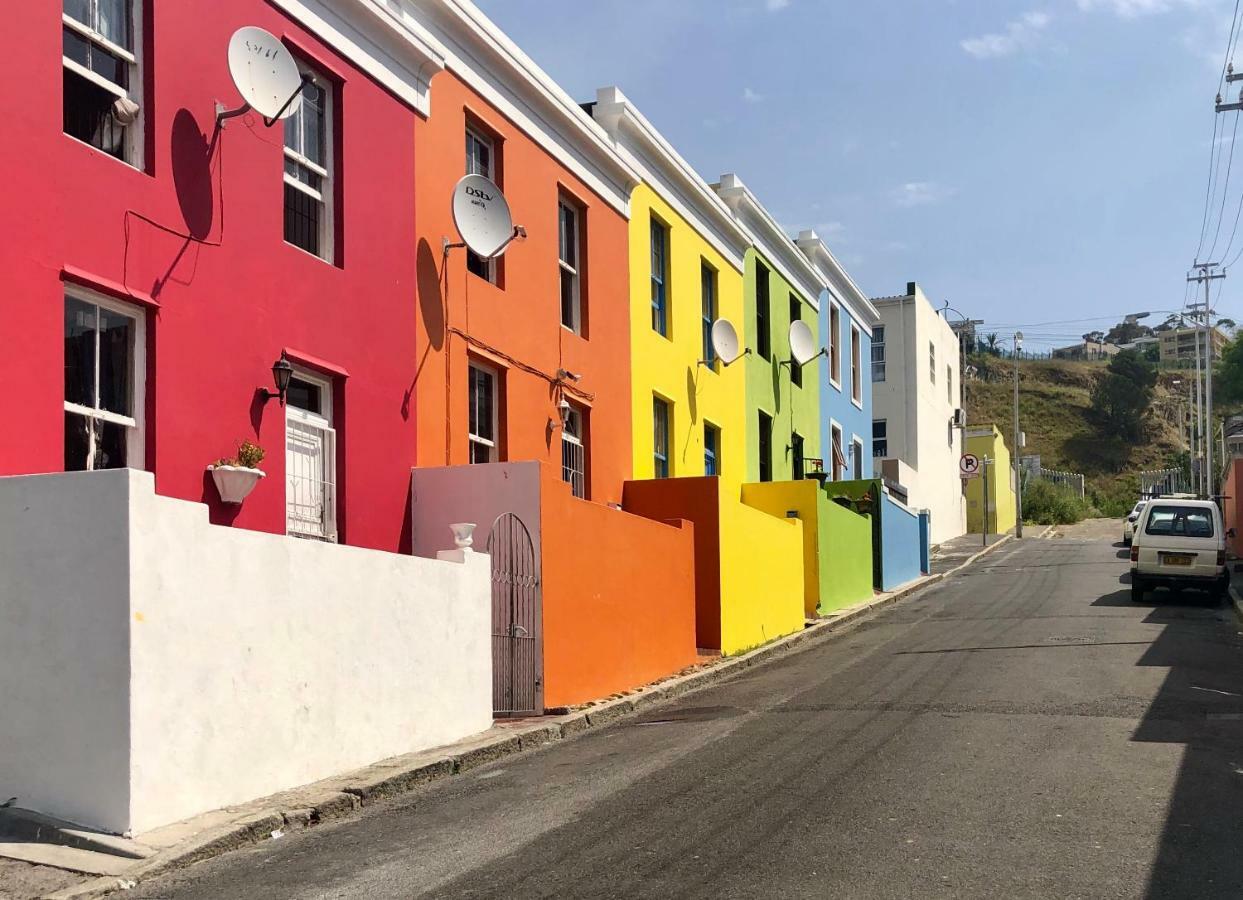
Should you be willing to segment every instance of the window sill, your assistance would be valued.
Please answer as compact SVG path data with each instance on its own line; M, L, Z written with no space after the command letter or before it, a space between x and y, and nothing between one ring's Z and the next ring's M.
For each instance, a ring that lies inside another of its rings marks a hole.
M842 385L840 381L835 379L830 376L829 379L829 383L837 392L842 393Z
M283 239L282 241L284 245L307 257L336 269L342 268L332 260L308 251L301 247L288 241Z
M853 397L851 399L852 406L853 405L860 410L863 410L864 407L861 399L857 399Z
M124 159L119 158L73 136L62 131L62 136L77 146L88 150L93 156L107 160L137 174L151 177L151 173L146 169L145 165L139 165Z

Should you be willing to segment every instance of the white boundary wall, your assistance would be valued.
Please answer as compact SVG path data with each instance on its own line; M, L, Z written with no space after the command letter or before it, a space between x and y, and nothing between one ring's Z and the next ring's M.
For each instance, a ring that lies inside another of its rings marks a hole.
M204 505L157 496L150 472L121 471L0 478L0 785L0 792L32 808L112 831L137 833L216 808L260 797L389 757L455 741L491 726L490 576L487 555L474 554L463 565L210 525Z

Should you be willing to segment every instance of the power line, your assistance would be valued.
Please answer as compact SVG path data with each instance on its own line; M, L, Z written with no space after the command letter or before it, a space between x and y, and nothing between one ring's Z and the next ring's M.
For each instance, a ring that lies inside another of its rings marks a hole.
M1218 141L1219 111L1215 111L1212 141L1210 145L1210 160L1200 239L1194 256L1198 262L1207 236L1209 214L1216 191L1217 174L1220 170L1220 161L1221 155ZM1238 21L1240 0L1236 0L1226 49L1219 78L1217 93L1220 102L1221 93L1226 83L1226 79L1238 34ZM1220 233L1221 215L1218 216L1217 232ZM1232 134L1231 145L1231 158L1233 150L1234 138ZM1226 194L1223 190L1223 212Z
M1223 223L1232 167L1233 155L1239 122L1240 113L1237 110L1231 135L1229 153L1227 157L1227 165L1223 185L1221 201L1213 243L1206 258L1211 259L1215 252Z

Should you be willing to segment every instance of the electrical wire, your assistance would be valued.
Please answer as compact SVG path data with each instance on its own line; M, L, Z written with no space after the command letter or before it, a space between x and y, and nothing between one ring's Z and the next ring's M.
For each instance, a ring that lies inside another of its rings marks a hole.
M1212 207L1212 199L1216 193L1217 174L1220 170L1220 161L1221 155L1218 143L1218 134L1219 114L1214 110L1213 136L1210 146L1210 161L1200 239L1194 258L1199 261L1208 232L1209 213ZM1217 92L1219 97L1225 85L1226 76L1238 37L1238 23L1240 0L1236 0L1225 54L1223 60ZM1221 217L1219 214L1216 232L1220 233ZM1224 213L1226 191L1224 189L1222 208ZM1231 144L1231 159L1233 152L1234 139L1232 135ZM1238 118L1236 114L1236 131ZM1217 238L1215 234L1214 245Z
M1224 218L1224 212L1227 200L1235 145L1239 122L1240 112L1236 111L1233 128L1231 134L1230 146L1222 192L1221 203L1212 245L1207 255L1207 259L1213 258L1219 239Z

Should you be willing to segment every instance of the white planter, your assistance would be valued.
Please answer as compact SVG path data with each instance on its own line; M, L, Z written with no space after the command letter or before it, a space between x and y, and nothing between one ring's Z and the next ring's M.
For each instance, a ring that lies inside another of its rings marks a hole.
M221 466L207 466L212 475L220 497L223 502L231 504L240 504L252 491L260 479L265 478L265 472L252 468L225 465Z

